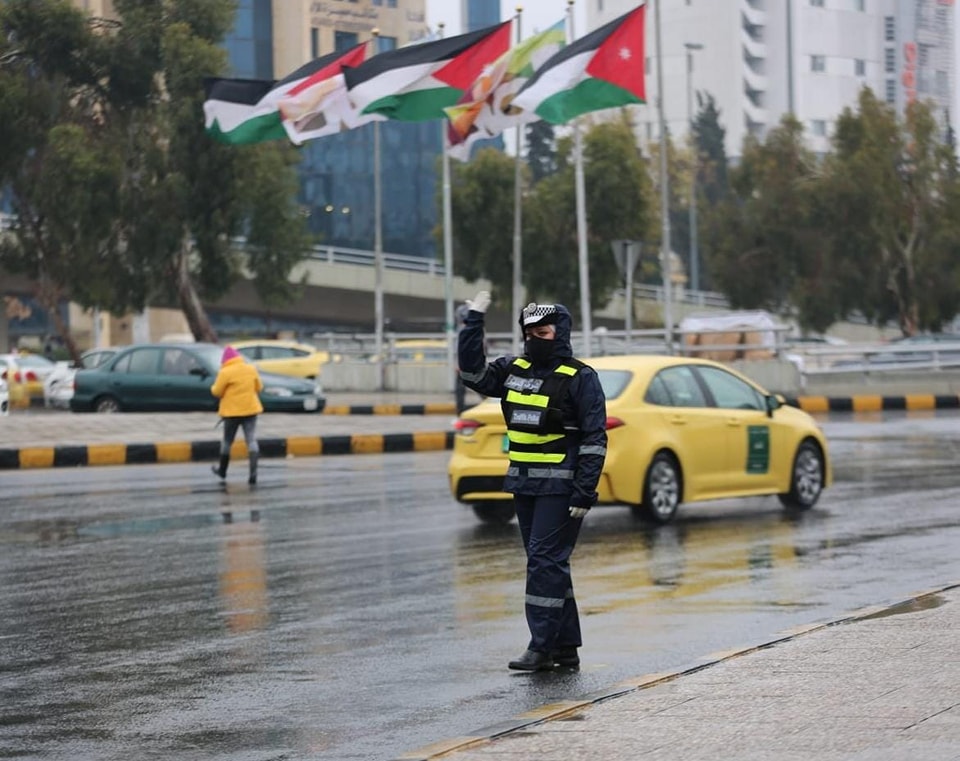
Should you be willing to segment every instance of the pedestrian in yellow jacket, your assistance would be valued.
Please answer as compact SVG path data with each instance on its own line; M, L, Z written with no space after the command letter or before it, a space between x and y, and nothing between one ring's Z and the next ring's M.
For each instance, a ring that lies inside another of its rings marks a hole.
M249 471L248 484L256 485L259 448L256 436L256 426L257 416L264 411L259 395L264 385L255 366L249 363L230 345L223 350L220 369L210 392L219 399L219 413L223 421L223 437L221 442L219 465L212 466L212 471L221 479L225 479L230 458L230 450L238 429L242 427L249 455Z

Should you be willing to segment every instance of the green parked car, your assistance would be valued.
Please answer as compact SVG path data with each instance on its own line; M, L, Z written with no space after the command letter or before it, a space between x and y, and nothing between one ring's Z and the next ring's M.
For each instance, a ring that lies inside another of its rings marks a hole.
M223 347L215 344L203 343L175 344L160 343L134 345L118 350L116 354L95 368L77 370L70 407L75 412L164 411L217 411L218 400L209 392L219 369ZM264 388L260 395L265 412L321 412L326 402L318 385L312 381L261 372Z

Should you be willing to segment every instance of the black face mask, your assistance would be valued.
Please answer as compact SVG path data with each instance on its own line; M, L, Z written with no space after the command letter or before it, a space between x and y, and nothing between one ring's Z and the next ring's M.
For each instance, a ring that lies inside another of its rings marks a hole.
M552 357L555 345L555 340L544 339L535 337L528 337L525 342L525 352L534 365L546 365Z

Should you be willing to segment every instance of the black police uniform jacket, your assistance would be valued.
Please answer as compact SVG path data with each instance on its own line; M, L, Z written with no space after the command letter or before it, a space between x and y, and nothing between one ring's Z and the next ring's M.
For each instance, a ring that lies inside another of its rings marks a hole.
M567 308L557 304L556 336L550 361L544 365L533 365L529 357L500 357L487 364L484 349L484 314L473 310L468 312L458 339L458 358L461 377L465 386L484 396L501 398L511 440L511 459L504 485L505 492L526 495L569 494L571 506L590 508L597 500L596 489L604 462L607 443L605 397L595 370L573 358L570 338L572 321ZM540 400L539 404L524 404L521 396L532 391ZM544 397L549 397L549 413L544 405ZM546 413L538 419L537 409Z

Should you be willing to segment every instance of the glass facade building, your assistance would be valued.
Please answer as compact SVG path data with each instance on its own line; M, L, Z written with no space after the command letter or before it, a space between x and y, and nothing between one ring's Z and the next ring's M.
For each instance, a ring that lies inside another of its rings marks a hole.
M322 244L371 250L375 247L374 186L374 126L369 124L357 129L307 142L301 148L299 200L310 230ZM439 217L438 184L442 134L441 122L412 123L380 122L383 250L392 253L437 259L437 246L432 234ZM272 72L273 48L272 5L285 0L239 0L235 28L225 42L232 66L231 76L261 79L278 79L290 72ZM357 44L363 37L351 29L335 29L332 40L335 48L343 51ZM397 47L396 36L380 36L374 44L377 53ZM310 41L313 58L331 51L322 50L318 28L312 27ZM397 7L395 2L383 6Z
M274 79L273 54L273 0L237 0L236 22L233 31L226 39L224 45L228 53L233 76L254 79Z

